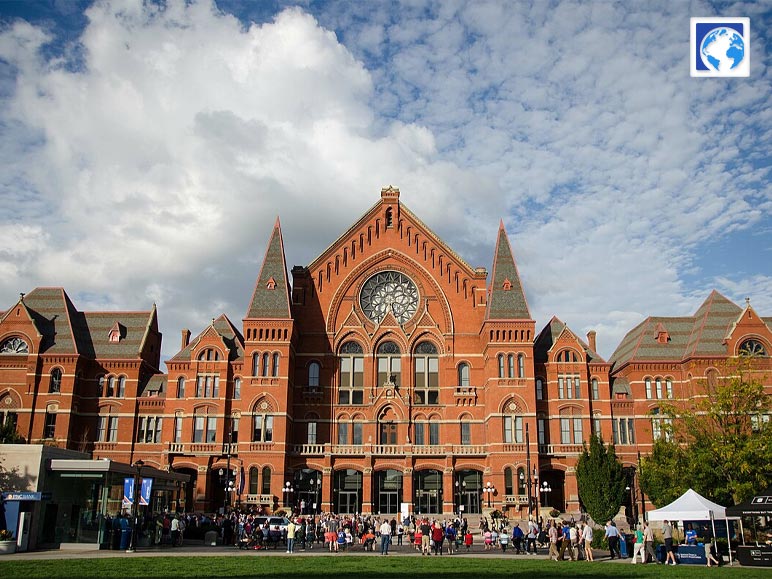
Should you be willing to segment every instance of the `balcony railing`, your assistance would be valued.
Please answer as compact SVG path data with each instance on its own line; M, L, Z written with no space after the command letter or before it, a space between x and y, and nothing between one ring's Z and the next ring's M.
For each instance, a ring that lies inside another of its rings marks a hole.
M246 503L251 504L271 505L274 501L273 495L267 494L246 494Z
M547 445L538 445L539 454L550 455L577 455L582 453L583 449L583 445L561 444L553 445L552 443Z
M504 503L512 505L528 505L528 497L525 495L504 495Z

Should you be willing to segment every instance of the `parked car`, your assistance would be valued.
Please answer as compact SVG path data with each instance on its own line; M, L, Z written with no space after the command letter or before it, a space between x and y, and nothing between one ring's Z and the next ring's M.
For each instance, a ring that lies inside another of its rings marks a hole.
M256 523L261 529L265 525L266 521L267 521L271 530L273 530L278 526L280 531L285 532L289 523L289 519L285 517L278 517L272 516L268 517L264 516L254 518Z

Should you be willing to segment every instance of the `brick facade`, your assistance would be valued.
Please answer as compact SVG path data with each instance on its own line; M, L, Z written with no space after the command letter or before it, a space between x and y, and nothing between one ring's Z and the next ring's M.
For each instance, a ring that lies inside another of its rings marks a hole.
M651 449L653 417L659 398L690 399L721 366L720 362L758 345L764 353L756 359L759 370L770 370L772 319L759 317L748 303L743 309L714 291L693 317L649 318L628 333L608 362L597 355L594 331L583 340L555 316L537 333L503 223L500 227L491 272L470 266L400 202L398 189L386 188L375 205L307 267L295 266L289 279L280 224L276 221L241 328L222 314L193 338L183 329L179 352L166 362L167 374L160 372L160 338L155 311L79 313L61 288L37 288L0 317L0 409L28 442L53 444L128 463L141 459L152 466L192 475L184 508L211 511L230 501L276 509L284 505L327 511L396 513L405 502L411 512L473 514L491 507L525 518L529 504L576 513L580 508L574 468L583 443L598 428L605 440L616 440L619 457L633 474L639 455ZM235 492L225 495L227 480L233 481ZM535 491L546 483L549 493Z

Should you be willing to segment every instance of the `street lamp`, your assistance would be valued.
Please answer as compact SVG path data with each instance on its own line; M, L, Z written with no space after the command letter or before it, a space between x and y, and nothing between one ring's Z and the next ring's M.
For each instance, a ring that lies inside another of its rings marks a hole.
M283 491L285 498L285 507L291 507L291 496L294 492L294 489L290 481L286 481L284 486Z
M532 501L532 489L536 492L535 488L538 484L538 476L536 473L534 467L533 481L530 470L527 475L521 471L519 477L521 488L527 488L527 496L528 514L531 515L531 510L533 506Z
M315 515L321 513L321 491L322 479L320 475L318 478L312 478L310 482L313 490L315 499L314 510Z
M141 491L141 470L144 465L144 460L139 459L133 465L136 469L136 473L134 479L134 492L132 509L133 511L133 525L130 539L131 539L127 552L135 552L137 547L138 535L139 507L139 503Z
M488 509L489 508L491 508L491 497L496 491L495 487L489 480L484 487L483 492L487 494Z
M542 499L542 506L547 506L547 500L546 496L552 491L551 487L547 481L543 481L541 487L538 488L540 488L540 492L544 495Z
M456 491L457 495L457 500L459 517L463 517L463 509L464 511L463 498L466 493L466 489L467 483L465 480L461 480L457 479L455 482Z
M633 522L637 524L636 508L635 493L635 489L632 483L624 488L630 493L631 507L631 518Z

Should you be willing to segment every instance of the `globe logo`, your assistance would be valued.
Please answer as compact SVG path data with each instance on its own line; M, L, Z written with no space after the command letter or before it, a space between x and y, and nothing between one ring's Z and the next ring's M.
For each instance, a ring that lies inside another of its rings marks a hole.
M742 37L736 30L726 27L719 27L710 31L704 38L700 47L700 53L702 61L706 67L717 72L726 72L738 67L745 57L745 44Z

